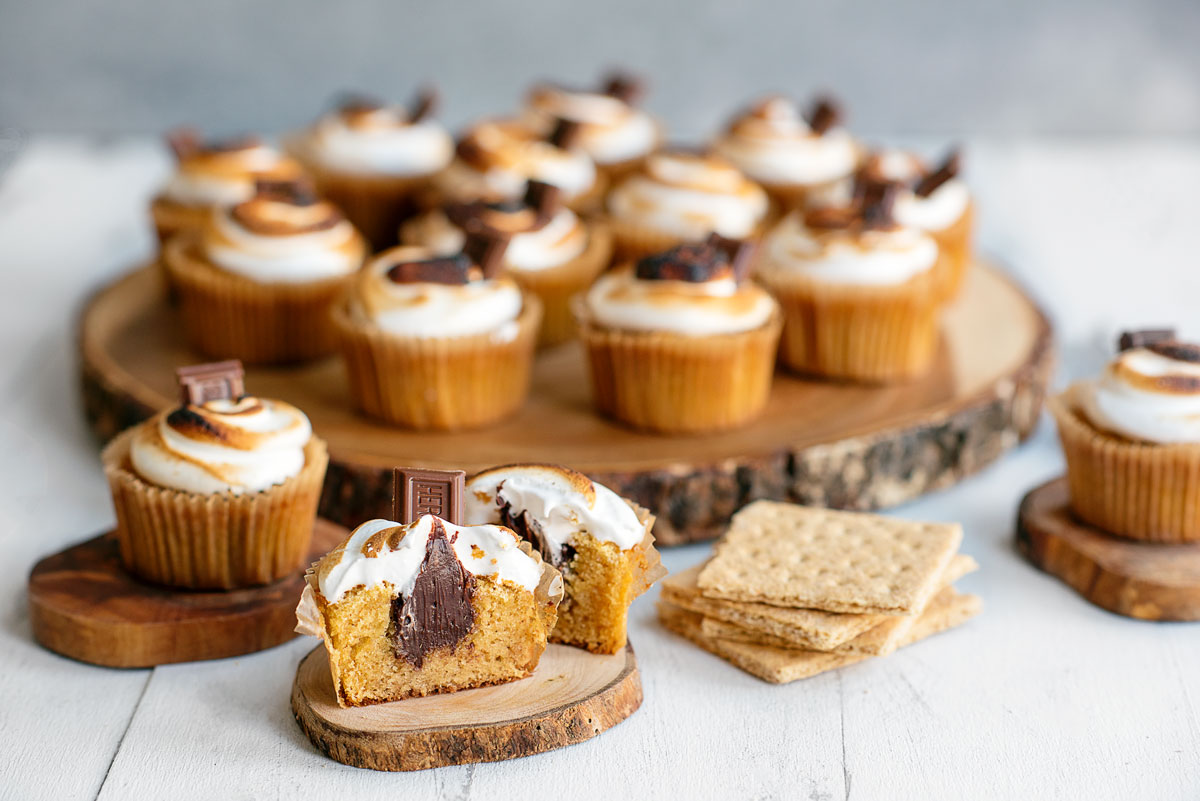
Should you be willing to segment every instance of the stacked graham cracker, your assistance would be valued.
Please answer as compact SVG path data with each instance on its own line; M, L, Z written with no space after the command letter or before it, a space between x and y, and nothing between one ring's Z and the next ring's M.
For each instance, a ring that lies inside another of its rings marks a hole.
M951 583L978 567L974 560L957 552L963 534L957 524L918 523L870 515L816 509L760 500L738 512L709 562L663 580L659 616L665 626L737 666L769 682L784 683L888 653L903 646L958 625L979 612L979 597L958 593Z

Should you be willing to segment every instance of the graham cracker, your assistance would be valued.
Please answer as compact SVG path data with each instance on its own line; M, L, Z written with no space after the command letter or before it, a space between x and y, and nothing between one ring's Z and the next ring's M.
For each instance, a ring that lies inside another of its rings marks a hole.
M771 683L786 683L859 662L870 658L868 654L810 651L775 648L768 646L737 642L704 635L700 628L702 615L660 601L658 605L660 620L664 626L743 670ZM902 647L959 625L981 611L981 600L976 596L956 593L951 587L948 594L940 593L901 640Z
M939 579L962 540L962 528L957 524L911 522L874 515L833 511L760 500L737 512L726 535L716 546L715 556L703 567L696 583L705 597L854 614L911 614L923 608L938 587Z

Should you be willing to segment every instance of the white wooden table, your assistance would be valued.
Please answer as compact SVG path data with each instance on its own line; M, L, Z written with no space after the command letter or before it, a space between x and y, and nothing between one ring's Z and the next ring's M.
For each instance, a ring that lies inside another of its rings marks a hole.
M660 629L654 620L654 591L632 609L632 634L642 670L646 703L631 719L586 744L513 762L386 775L347 767L318 755L292 721L287 699L295 665L315 641L303 639L258 655L150 670L109 670L76 663L43 650L32 641L24 592L27 571L38 558L110 526L114 514L78 401L73 346L75 312L90 290L151 252L145 202L168 165L153 142L28 141L0 181L0 561L10 576L0 594L0 799L241 799L592 798L875 798L1200 799L1200 626L1134 622L1091 607L1063 585L1028 566L1013 548L1015 504L1026 489L1060 472L1062 463L1049 422L1024 447L961 486L895 510L899 515L964 523L964 547L983 567L960 586L985 598L985 614L963 627L890 656L786 686L764 684ZM1176 324L1200 338L1200 238L1200 142L1043 140L971 142L969 165L979 199L984 249L1001 257L1047 306L1058 327L1063 380L1096 370L1118 325ZM708 546L689 546L663 555L669 569L701 561Z

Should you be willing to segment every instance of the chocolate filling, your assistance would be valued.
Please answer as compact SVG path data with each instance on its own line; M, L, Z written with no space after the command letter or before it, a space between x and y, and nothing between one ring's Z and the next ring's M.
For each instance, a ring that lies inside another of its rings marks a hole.
M573 560L576 554L574 547L566 543L556 548L546 539L539 523L526 511L514 516L511 504L497 496L497 503L500 508L500 518L501 524L511 529L524 540L536 548L546 562L561 570Z
M1176 337L1175 329L1146 329L1144 330L1132 330L1122 332L1118 341L1118 351L1123 351L1135 348L1145 347L1155 344L1173 341Z
M423 560L417 574L412 592L408 597L394 599L391 608L391 620L388 635L392 642L394 654L420 670L426 657L436 650L454 647L473 630L475 622L475 612L471 602L474 592L474 576L467 572L455 554L442 521L434 519Z

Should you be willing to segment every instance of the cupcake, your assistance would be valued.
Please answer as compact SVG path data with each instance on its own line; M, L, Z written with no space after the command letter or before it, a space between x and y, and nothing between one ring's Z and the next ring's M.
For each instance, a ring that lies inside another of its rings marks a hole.
M742 239L760 234L765 225L769 208L768 198L764 191L723 158L675 150L669 150L650 155L642 168L618 184L608 196L606 205L618 257L624 260L636 260L686 242L700 242L712 231L728 238Z
M234 205L253 197L258 179L282 181L299 179L302 174L301 165L254 137L243 137L224 141L202 142L195 130L181 129L168 135L168 142L177 160L176 171L152 201L151 212L160 245L177 233L200 228L206 223L213 207Z
M575 323L569 307L570 298L590 285L597 275L609 265L612 251L611 235L606 224L598 221L585 221L561 202L561 190L551 185L530 181L523 200L453 204L443 210L435 210L410 221L402 228L401 239L405 244L424 246L439 255L460 253L465 240L465 231L475 226L483 226L510 237L503 261L506 272L513 277L523 290L538 297L544 309L538 344L551 347L575 336Z
M578 211L590 211L598 206L607 186L591 159L578 143L582 128L580 123L559 118L548 132L538 131L519 120L486 120L473 127L457 144L455 160L434 179L432 191L426 195L427 208L458 202L514 200L521 197L529 180L552 184L562 190L566 204Z
M593 90L576 90L549 83L537 86L530 92L522 119L533 129L549 133L559 118L580 122L579 146L610 180L622 177L636 169L646 157L659 146L663 137L661 124L635 104L643 92L643 83L632 75L614 74L608 77L600 88Z
M590 366L594 402L600 413L637 428L667 433L700 433L739 427L760 413L768 398L781 324L778 306L763 289L744 280L754 246L712 235L704 243L683 245L603 275L575 306Z
M419 429L459 429L485 426L517 412L527 395L542 306L535 296L523 294L513 278L499 275L507 240L486 229L471 232L461 253L440 258L424 247L401 246L379 254L357 278L344 302L335 307L334 319L354 401L364 413L392 424Z
M366 258L367 246L362 237L331 203L317 198L309 186L301 182L259 182L257 194L248 200L214 210L201 230L172 239L164 254L164 265L180 298L183 326L191 344L203 354L217 358L234 357L253 364L280 364L301 362L328 355L336 349L329 310Z
M1131 333L1122 338L1124 347L1098 379L1078 382L1047 403L1056 421L1066 460L1071 509L1085 522L1117 535L1150 542L1177 543L1200 541L1200 345L1176 342L1171 331Z
M768 235L756 277L774 294L782 307L785 322L780 352L782 362L792 370L830 377L872 382L896 381L920 375L928 369L936 352L940 305L935 286L939 254L936 242L927 233L895 221L891 211L897 190L895 184L865 184L850 205L789 213Z
M376 251L394 244L400 222L414 211L414 198L426 188L431 177L451 163L455 144L445 128L432 117L437 95L424 91L410 108L384 105L374 100L351 98L288 141L288 149L309 169L321 194L335 203L368 239Z
M118 435L103 451L102 459L114 500L120 557L126 569L146 581L177 587L201 589L228 589L266 584L288 576L301 567L307 555L327 461L326 445L313 434L307 416L287 403L244 394L240 366L235 362L181 370L185 401Z
M811 194L831 186L853 174L859 163L861 149L848 132L840 126L841 113L837 105L828 98L819 98L805 118L795 101L777 96L765 99L735 119L713 143L712 150L727 159L764 188L783 209L802 208Z

